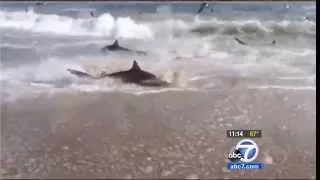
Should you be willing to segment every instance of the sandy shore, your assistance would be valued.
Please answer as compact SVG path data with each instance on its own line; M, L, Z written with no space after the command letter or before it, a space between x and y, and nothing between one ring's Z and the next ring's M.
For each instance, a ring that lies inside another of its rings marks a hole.
M314 91L300 91L241 89L232 89L227 91L199 92L170 92L158 94L133 95L121 93L92 93L62 94L51 97L39 97L35 99L20 100L16 102L2 105L1 120L1 178L211 178L280 178L299 179L315 178L315 159L316 155L315 142L316 100ZM262 129L263 137L255 140L261 149L257 160L267 163L265 169L261 171L227 171L225 167L226 160L225 155L240 140L226 137L226 129Z

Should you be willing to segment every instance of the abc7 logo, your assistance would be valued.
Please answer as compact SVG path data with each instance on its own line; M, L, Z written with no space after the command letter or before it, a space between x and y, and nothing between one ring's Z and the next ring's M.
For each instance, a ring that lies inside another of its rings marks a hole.
M254 161L257 157L259 152L259 149L256 143L253 141L249 139L246 139L239 141L237 144L228 155L228 159L233 162L241 161L244 162L250 162Z

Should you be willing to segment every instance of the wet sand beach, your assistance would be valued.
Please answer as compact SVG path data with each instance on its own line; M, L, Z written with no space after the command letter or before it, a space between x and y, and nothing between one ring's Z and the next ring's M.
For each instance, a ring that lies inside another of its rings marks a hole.
M132 95L121 93L86 93L62 94L51 97L40 97L33 99L20 100L14 103L3 104L1 117L1 144L2 148L1 159L1 173L3 178L212 178L280 178L299 179L315 178L315 91L310 91L309 95L303 91L241 89L236 89L207 92L170 92L155 94ZM234 171L230 172L225 168L226 154L240 139L227 138L225 130L230 129L249 129L262 129L263 137L255 140L261 150L257 160L265 163L265 169L261 171Z

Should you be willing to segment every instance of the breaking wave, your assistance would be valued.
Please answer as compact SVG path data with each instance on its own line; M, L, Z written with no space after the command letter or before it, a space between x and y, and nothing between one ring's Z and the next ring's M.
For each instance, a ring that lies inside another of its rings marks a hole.
M102 15L97 18L74 18L63 16L56 15L38 14L31 10L27 12L10 12L0 11L0 27L20 29L36 32L52 33L57 34L65 35L104 36L112 36L118 38L128 38L147 39L153 37L153 33L148 26L141 24L137 23L129 17L123 17L115 18L111 15L107 13Z
M241 20L223 20L215 18L205 20L197 16L191 20L178 19L174 17L160 21L157 20L153 21L152 20L146 21L136 20L131 17L115 17L108 13L102 14L96 18L75 18L64 16L45 14L41 14L35 13L32 9L27 12L12 12L0 11L0 27L20 29L36 32L52 33L64 35L87 36L102 36L116 38L122 38L149 39L153 39L156 34L165 34L169 35L173 34L194 33L203 35L218 34L234 35L239 34L250 34L263 35L270 34L282 36L285 35L299 35L312 36L316 34L316 22L312 20L307 20L304 18L292 20L281 20L277 21L273 20L265 21L257 19ZM149 16L145 14L141 16Z

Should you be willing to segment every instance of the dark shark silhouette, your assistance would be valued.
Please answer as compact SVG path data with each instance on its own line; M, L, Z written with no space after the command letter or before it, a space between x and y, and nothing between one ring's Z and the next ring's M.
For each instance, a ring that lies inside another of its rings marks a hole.
M209 4L205 2L203 2L200 6L197 12L198 14L202 12L204 9L204 8L209 6Z
M239 44L246 45L247 45L247 43L243 41L236 37L234 38Z
M45 5L44 2L36 2L35 5L40 6Z
M305 16L304 19L310 21L311 21L310 17Z
M248 45L248 43L244 42L245 41L238 39L240 38L235 37L235 39L239 44L244 45ZM270 43L273 45L276 45L276 40L274 40Z
M92 79L100 79L108 77L110 78L119 79L123 82L126 83L132 83L143 86L163 87L171 85L170 84L170 83L166 81L161 80L151 73L143 70L139 67L138 63L134 60L132 67L129 70L116 72L112 73L107 73L103 72L98 76L97 77L89 74L85 72L83 72L76 70L71 69L67 69L70 73L82 78L82 77Z
M120 46L118 40L116 40L112 43L114 44L104 46L101 50L104 52L108 51L106 50L113 51L118 51L131 52L143 55L147 55L147 52L143 51L132 50L124 47Z
M95 17L95 12L94 11L90 11L90 15L91 17Z

